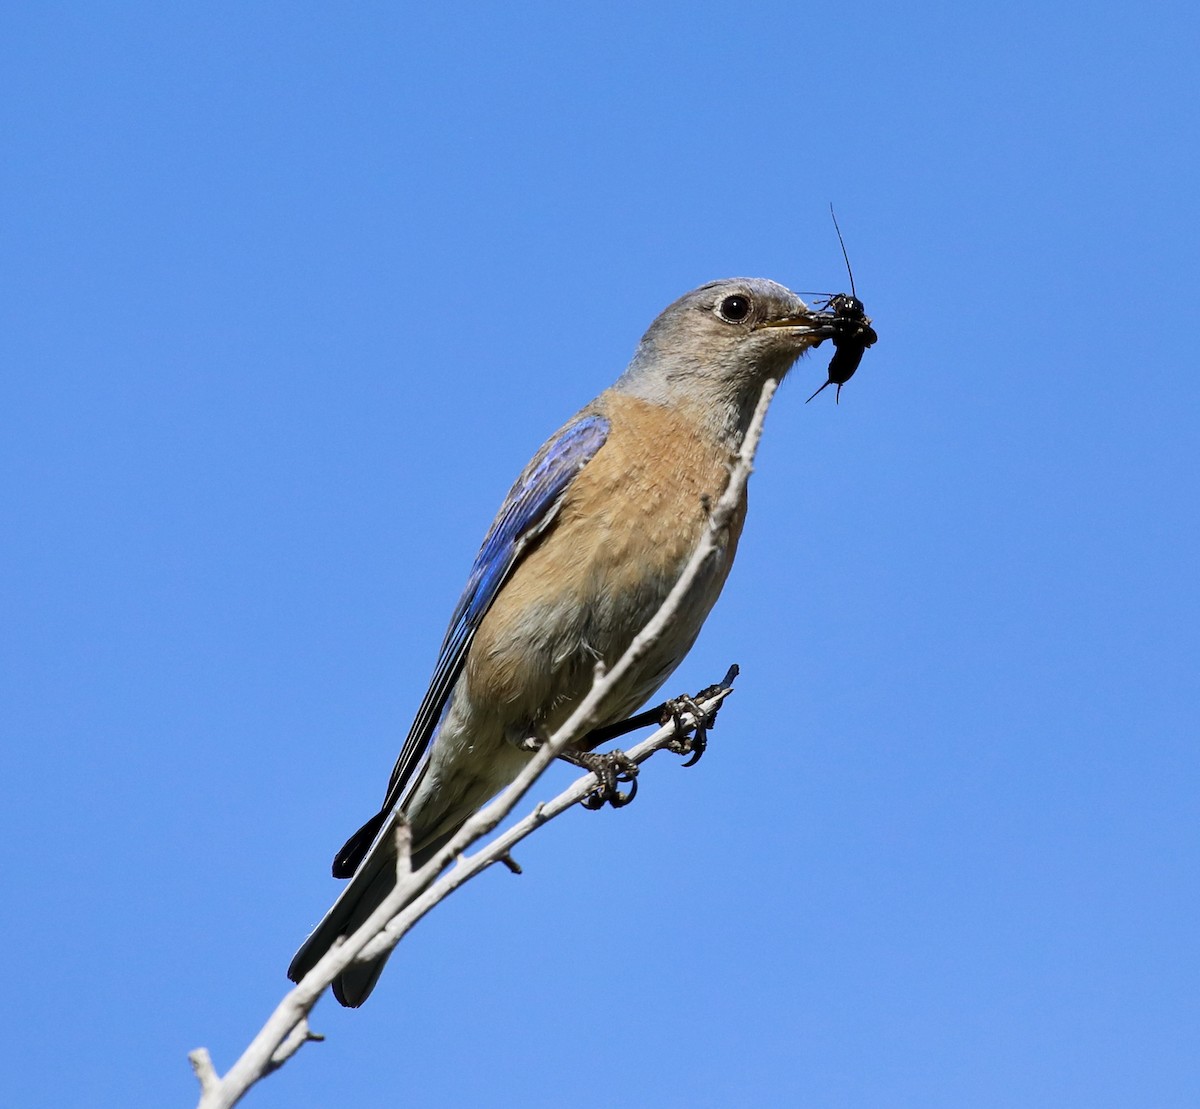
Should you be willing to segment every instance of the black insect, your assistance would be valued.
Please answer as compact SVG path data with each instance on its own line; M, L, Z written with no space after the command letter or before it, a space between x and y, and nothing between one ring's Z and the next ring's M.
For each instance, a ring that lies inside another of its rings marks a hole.
M807 404L830 384L836 384L835 404L840 400L840 389L855 373L866 349L877 341L877 335L865 313L863 303L856 297L854 280L845 246L831 204L831 213L846 264L851 286L851 294L839 293L827 297L819 310L832 314L831 337L835 350L827 371L827 380L808 399Z

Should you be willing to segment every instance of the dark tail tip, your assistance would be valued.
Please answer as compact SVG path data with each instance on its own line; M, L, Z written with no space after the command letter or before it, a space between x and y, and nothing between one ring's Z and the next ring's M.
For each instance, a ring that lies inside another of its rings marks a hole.
M356 871L389 815L388 810L377 813L350 837L334 858L332 866L332 876L339 879L349 879Z

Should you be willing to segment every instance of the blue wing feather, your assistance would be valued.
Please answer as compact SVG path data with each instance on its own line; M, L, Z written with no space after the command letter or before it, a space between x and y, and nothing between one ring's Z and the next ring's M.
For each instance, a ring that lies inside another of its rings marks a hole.
M466 585L450 621L429 686L392 773L382 812L387 813L401 798L407 786L423 764L446 709L452 689L462 669L472 638L498 593L531 542L549 526L572 480L606 442L609 428L608 419L592 413L572 421L540 449L511 488L477 554Z

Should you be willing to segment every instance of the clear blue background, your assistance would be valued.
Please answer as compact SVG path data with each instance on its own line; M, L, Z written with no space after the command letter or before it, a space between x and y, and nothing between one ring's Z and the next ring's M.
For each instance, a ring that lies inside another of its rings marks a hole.
M806 291L847 286L827 207L833 199L879 341L841 397L802 403L824 376L825 350L800 365L770 415L739 566L675 688L699 688L739 661L744 675L698 768L656 760L628 811L570 814L518 852L526 875L491 872L417 928L363 1011L319 1005L313 1023L327 1035L250 1095L248 1106L1192 1106L1200 1102L1200 745L1197 741L1197 19L1190 5L691 4L257 5L42 4L7 9L0 28L3 610L3 1101L8 1106L190 1106L197 1093L184 1053L203 1043L226 1068L282 995L289 955L335 894L330 854L375 807L477 544L512 477L544 437L617 375L652 316L683 291L717 276L765 275Z

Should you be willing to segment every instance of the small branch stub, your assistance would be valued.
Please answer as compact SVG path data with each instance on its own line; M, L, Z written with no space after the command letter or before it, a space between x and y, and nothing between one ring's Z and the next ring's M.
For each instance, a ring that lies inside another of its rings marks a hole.
M188 1058L201 1087L202 1095L207 1095L218 1087L220 1080L207 1049L202 1047L189 1052Z

